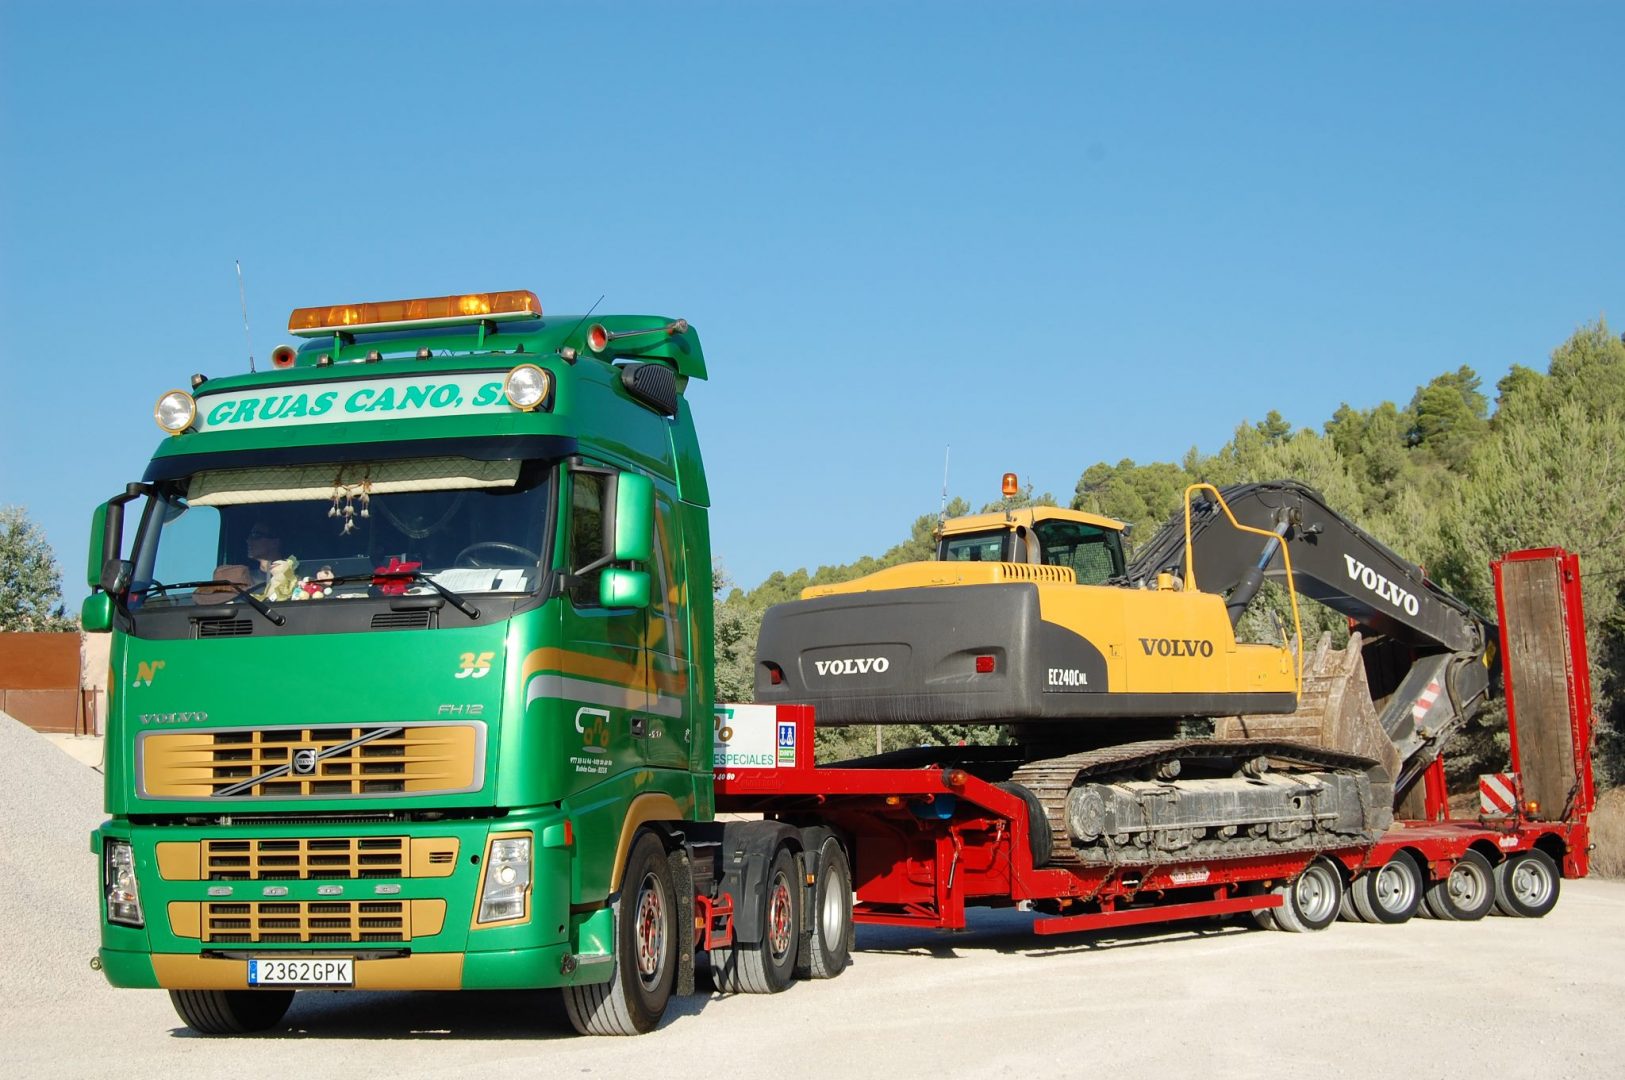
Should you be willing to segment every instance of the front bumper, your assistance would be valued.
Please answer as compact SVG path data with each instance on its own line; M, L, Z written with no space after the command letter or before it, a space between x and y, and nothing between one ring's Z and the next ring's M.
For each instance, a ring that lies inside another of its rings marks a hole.
M608 908L572 913L570 899L572 849L562 844L561 812L550 810L489 820L426 823L294 824L271 826L152 826L108 821L91 839L96 851L113 836L132 842L145 926L134 928L108 923L103 905L100 963L106 979L116 987L183 989L246 989L248 957L355 957L353 990L546 988L607 980L614 930ZM298 876L223 877L211 870L210 852L226 841L329 842L405 836L407 843L432 841L439 851L453 846L457 855L429 868L421 859L405 858L392 876L318 877L305 865ZM533 837L533 876L527 917L510 923L485 927L474 923L489 836L527 830ZM381 906L396 913L388 941L372 931L371 913ZM328 910L346 910L339 935L324 932ZM221 931L235 919L246 927L242 934Z

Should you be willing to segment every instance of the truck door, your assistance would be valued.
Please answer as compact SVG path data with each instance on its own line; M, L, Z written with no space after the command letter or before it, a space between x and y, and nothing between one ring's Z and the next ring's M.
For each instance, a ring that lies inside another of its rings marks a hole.
M653 555L649 569L651 580L651 602L648 612L647 656L650 667L650 703L643 739L644 761L652 767L689 769L692 733L691 721L695 713L690 684L690 643L685 578L679 574L677 523L669 496L657 490Z
M560 702L564 721L575 729L566 732L575 790L643 764L649 701L649 669L646 645L649 615L646 608L606 608L599 592L605 557L613 544L610 530L614 504L614 470L586 466L570 469L567 509L566 566L571 575L566 579L556 683L551 689ZM598 562L599 568L582 571Z

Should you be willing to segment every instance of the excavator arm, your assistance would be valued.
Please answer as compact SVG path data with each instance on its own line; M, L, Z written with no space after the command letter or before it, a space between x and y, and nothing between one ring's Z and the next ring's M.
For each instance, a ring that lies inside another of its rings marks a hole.
M1221 500L1193 496L1188 531L1184 514L1175 515L1136 555L1126 574L1133 584L1152 586L1160 573L1171 573L1204 591L1222 594L1235 623L1267 579L1286 585L1288 549L1295 590L1350 618L1353 630L1347 650L1331 650L1325 640L1304 661L1305 680L1298 711L1290 717L1238 717L1220 727L1230 734L1311 736L1322 745L1352 749L1383 760L1402 799L1452 735L1482 710L1493 682L1496 627L1464 602L1429 581L1423 571L1326 505L1319 492L1290 480L1235 485L1219 490ZM1232 527L1224 508L1240 523L1275 534L1270 541ZM1393 748L1374 753L1373 721Z

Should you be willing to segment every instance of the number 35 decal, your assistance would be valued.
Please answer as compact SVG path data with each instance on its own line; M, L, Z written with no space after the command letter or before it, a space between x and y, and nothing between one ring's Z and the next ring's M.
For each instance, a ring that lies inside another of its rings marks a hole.
M483 678L489 673L494 652L482 652L478 654L470 652L461 653L459 668L454 677L459 678Z

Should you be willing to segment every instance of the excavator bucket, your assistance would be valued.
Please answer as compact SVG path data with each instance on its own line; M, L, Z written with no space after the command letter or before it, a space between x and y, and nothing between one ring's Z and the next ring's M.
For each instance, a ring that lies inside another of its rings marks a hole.
M1362 640L1360 633L1352 633L1345 649L1332 649L1330 632L1321 638L1304 668L1302 689L1296 710L1289 714L1254 714L1219 718L1214 735L1220 739L1253 739L1296 742L1364 757L1380 763L1369 772L1379 819L1388 813L1400 764L1399 751L1381 724L1371 696L1361 652ZM1371 823L1377 828L1386 828L1392 817Z

